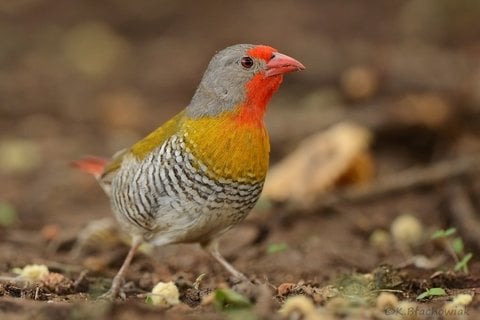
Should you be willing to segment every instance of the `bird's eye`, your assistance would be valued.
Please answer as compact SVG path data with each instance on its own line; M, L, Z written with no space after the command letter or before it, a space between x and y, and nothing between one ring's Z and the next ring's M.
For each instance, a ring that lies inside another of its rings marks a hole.
M252 58L248 56L246 56L241 59L241 64L243 67L248 69L252 67L254 63Z

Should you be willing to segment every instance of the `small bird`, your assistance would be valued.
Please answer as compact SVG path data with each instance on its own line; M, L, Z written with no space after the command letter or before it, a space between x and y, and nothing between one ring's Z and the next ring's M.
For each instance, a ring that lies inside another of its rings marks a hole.
M264 125L264 116L267 104L282 82L284 73L306 69L300 62L265 45L237 44L222 50L213 57L189 105L182 111L147 136L130 147L115 154L112 159L88 157L72 162L73 166L93 175L110 199L113 212L120 224L132 237L131 249L105 297L113 298L117 297L123 285L125 273L140 244L146 240L158 246L175 243L199 243L235 277L244 280L249 280L222 257L218 249L216 238L244 219L257 201L260 195L268 168L270 147L268 134Z

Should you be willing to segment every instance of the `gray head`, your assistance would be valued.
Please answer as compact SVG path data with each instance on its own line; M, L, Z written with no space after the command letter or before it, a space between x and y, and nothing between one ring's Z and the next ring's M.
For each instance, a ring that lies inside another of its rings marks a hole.
M262 45L238 44L226 48L217 53L211 60L193 97L186 109L187 115L196 118L206 116L214 116L226 111L230 111L244 104L249 99L250 91L254 90L256 96L266 95L261 101L267 103L270 97L276 90L280 84L284 73L304 69L303 65L296 60L280 53L274 48Z

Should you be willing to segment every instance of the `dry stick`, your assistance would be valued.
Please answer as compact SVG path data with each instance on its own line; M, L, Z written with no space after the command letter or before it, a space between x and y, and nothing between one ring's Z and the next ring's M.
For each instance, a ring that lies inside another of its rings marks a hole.
M405 170L397 174L386 177L374 184L363 187L351 187L319 198L312 204L307 207L302 207L302 205L297 203L287 204L287 210L296 212L301 211L311 212L326 207L330 207L342 202L357 202L370 200L411 189L420 187L433 185L439 182L455 178L480 171L480 153L474 155L457 158L440 162L424 168L414 168Z
M450 195L449 208L448 212L453 222L457 226L465 240L474 245L477 250L480 250L480 221L476 217L476 213L472 203L464 187L458 183L455 183L450 189Z
M84 280L88 273L88 270L82 270L79 275L75 281L74 282L74 290L77 291L79 287Z

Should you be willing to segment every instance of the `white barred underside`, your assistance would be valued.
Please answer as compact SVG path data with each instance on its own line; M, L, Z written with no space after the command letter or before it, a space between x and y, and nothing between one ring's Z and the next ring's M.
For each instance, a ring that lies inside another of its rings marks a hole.
M234 181L230 179L212 179L208 176L213 176L206 166L195 159L184 143L184 138L174 135L140 162L131 156L125 157L119 170L112 181L111 190L111 196L112 206L117 218L127 230L136 234L140 234L160 245L169 243L184 242L206 242L213 236L227 230L244 219L255 204L259 197L263 186L263 181L252 183Z

